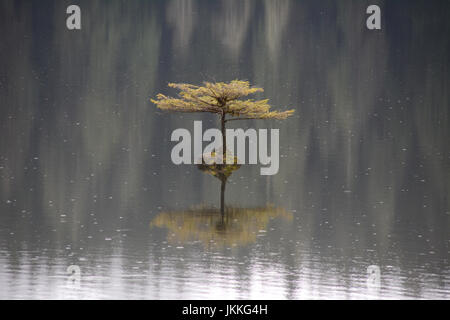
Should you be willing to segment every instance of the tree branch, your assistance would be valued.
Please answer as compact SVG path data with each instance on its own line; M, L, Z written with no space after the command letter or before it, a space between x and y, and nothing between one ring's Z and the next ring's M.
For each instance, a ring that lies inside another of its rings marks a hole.
M231 121L242 120L258 119L260 118L256 118L246 117L244 118L233 118L225 120L225 122Z

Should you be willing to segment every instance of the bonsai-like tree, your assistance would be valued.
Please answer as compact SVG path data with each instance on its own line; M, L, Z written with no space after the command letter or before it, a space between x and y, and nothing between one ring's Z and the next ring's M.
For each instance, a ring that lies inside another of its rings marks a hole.
M293 114L295 110L279 111L270 111L271 106L268 103L268 99L259 100L249 99L243 100L242 98L255 93L265 91L261 88L251 87L248 81L234 80L228 83L220 82L216 83L204 82L204 86L199 86L181 83L177 84L173 83L169 83L169 87L175 88L180 90L177 98L169 97L159 93L156 100L151 100L159 109L180 112L206 112L215 113L220 116L221 129L222 133L223 159L225 164L226 154L226 142L225 125L228 121L252 119L285 119Z
M204 82L202 86L181 83L177 84L173 83L169 83L169 87L179 89L178 97L169 97L159 93L156 100L152 99L150 100L156 104L159 109L164 110L180 112L205 112L214 113L220 116L221 129L222 135L222 160L220 164L214 162L211 164L205 164L205 157L217 158L215 154L207 155L203 155L202 164L198 166L199 169L216 177L222 182L221 193L221 206L222 218L224 211L224 196L226 181L231 174L241 166L237 162L237 158L232 155L227 155L225 126L228 121L252 119L285 119L293 114L295 110L279 111L271 111L268 103L268 99L259 100L249 99L242 99L254 93L263 92L263 88L251 87L248 81L234 80L228 83L220 82L216 83Z

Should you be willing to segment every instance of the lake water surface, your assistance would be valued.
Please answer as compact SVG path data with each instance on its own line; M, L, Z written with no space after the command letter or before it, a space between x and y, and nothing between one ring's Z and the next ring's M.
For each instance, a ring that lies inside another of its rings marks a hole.
M382 11L382 30L369 31L365 26L367 1L77 1L82 11L82 31L68 31L65 25L67 1L5 1L0 6L0 299L342 299L393 298L450 299L450 19L449 1L378 1ZM221 182L190 165L175 166L171 161L171 132L179 127L193 130L193 120L202 120L204 128L220 126L216 116L201 114L174 114L158 111L149 99L158 93L175 94L166 87L168 82L228 81L241 78L265 89L264 95L275 107L296 109L295 116L283 121L254 120L229 124L233 127L280 129L280 169L276 176L260 176L260 165L243 165L226 183L224 216L220 212Z

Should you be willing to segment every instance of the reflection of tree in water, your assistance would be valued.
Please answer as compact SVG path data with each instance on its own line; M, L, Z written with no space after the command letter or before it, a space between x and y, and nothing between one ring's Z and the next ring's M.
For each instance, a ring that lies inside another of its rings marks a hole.
M210 155L203 155L203 163L197 166L202 171L212 175L221 181L220 210L215 208L200 205L186 210L167 212L160 213L151 223L151 227L164 227L168 229L168 241L175 243L191 241L201 241L204 245L214 244L220 246L230 246L245 245L255 241L258 233L261 231L265 231L270 220L279 217L289 220L293 218L291 213L282 208L278 208L271 205L267 205L263 207L247 208L229 207L225 206L225 190L227 179L232 173L240 168L235 156L233 164L217 164L216 162L220 156L216 157L214 153ZM217 154L221 155L221 151ZM205 163L205 159L209 164Z
M154 218L151 223L151 227L163 227L168 229L168 241L172 243L180 243L190 241L201 241L204 245L229 246L240 246L249 244L255 241L258 234L261 230L265 231L270 220L278 217L290 220L293 218L292 213L288 212L284 209L275 207L270 204L264 207L248 208L225 207L223 215L218 209L204 206L193 207L186 210L163 212Z

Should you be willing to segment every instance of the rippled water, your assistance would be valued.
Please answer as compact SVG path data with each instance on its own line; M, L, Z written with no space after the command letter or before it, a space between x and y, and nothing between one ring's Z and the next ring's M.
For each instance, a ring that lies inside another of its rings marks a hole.
M450 214L450 112L449 90L450 40L449 4L445 1L395 1L381 3L383 22L381 32L365 29L365 1L81 1L82 31L68 31L65 27L65 1L5 1L0 5L0 299L94 299L285 299L450 298L449 240ZM288 106L297 110L295 116L285 121L247 121L243 127L280 128L280 172L274 176L259 176L259 166L244 166L232 174L226 186L224 216L220 215L220 181L192 166L175 166L170 159L170 133L177 128L193 128L193 120L203 120L204 127L218 127L215 116L169 114L158 111L148 100L159 92L168 93L167 82L227 81L242 78L262 87L274 106ZM379 269L379 282L367 271ZM76 266L74 275L68 272L69 266Z

